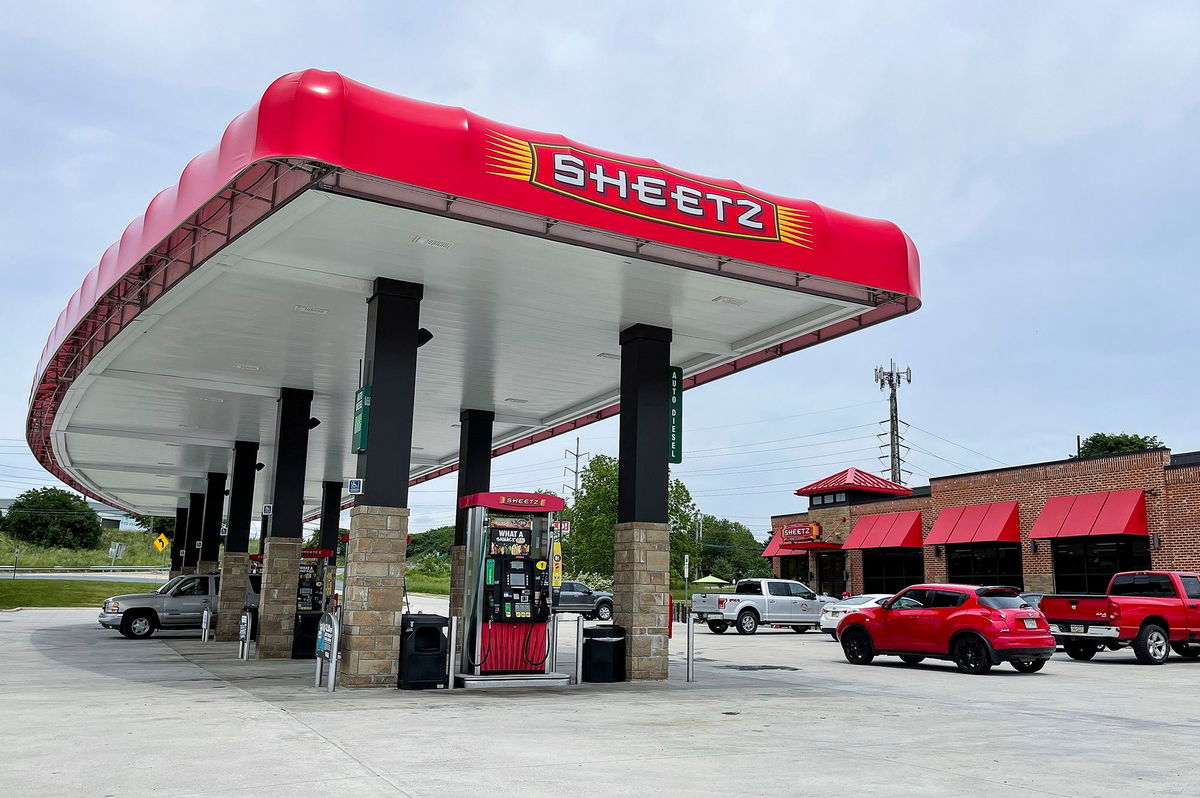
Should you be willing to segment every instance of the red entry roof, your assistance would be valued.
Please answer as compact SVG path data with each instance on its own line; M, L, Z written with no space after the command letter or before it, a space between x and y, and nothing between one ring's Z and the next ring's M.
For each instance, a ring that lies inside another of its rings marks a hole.
M922 544L922 523L920 510L904 512L864 516L860 518L841 547L847 549L890 548L896 547L911 548L920 548Z
M994 542L1020 542L1020 536L1017 501L985 504L949 507L942 510L925 540L925 545Z
M841 490L854 490L904 496L911 495L912 491L906 487L861 470L852 467L843 471L796 490L794 495L809 496Z
M800 543L785 544L783 540L783 529L775 530L774 535L765 548L762 555L764 557L786 556L796 554L803 554L810 550L819 549L827 550L832 549L840 549L842 545L823 541L807 541Z
M1127 490L1048 498L1029 536L1038 539L1100 535L1129 534L1148 535L1144 492L1140 490Z

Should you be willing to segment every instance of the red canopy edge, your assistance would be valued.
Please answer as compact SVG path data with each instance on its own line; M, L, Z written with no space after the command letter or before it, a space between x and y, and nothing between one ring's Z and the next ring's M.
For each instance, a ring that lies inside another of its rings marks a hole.
M1148 531L1144 492L1140 490L1121 491L1074 495L1048 498L1031 531L1030 537L1034 539L1122 534L1147 535Z
M257 104L231 122L217 147L189 161L177 184L159 193L85 278L60 315L43 349L31 395L26 437L36 457L51 473L85 494L103 500L70 477L55 460L48 435L67 386L111 340L153 302L232 240L295 196L338 171L355 172L677 247L808 275L842 281L895 295L863 315L688 378L685 389L919 308L919 259L911 240L892 223L848 215L813 203L759 192L732 181L703 178L644 159L629 158L578 144L562 137L496 123L460 109L406 99L351 81L336 73L308 70L283 76L270 85ZM775 227L775 238L682 226L676 221L646 217L545 188L534 173L539 156L562 151L611 165L620 163L682 183L701 184L760 205ZM505 453L615 414L615 405L498 448L493 454ZM513 179L512 154L527 144L533 157L525 179ZM454 465L411 481L415 484L454 471Z
M925 546L938 545L991 542L1020 542L1018 502L1009 502L947 507L940 512L924 542Z

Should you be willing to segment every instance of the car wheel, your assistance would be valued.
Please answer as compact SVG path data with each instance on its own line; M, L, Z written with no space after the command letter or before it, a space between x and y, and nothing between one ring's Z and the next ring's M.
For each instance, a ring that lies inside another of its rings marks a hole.
M872 642L867 632L859 628L852 628L843 634L840 641L842 645L844 656L849 663L857 665L866 665L871 663L874 658L874 651Z
M613 613L613 609L612 605L606 602L603 602L598 605L594 614L596 619L603 621L608 621L612 619Z
M1072 659L1080 661L1087 661L1092 659L1099 650L1099 644L1088 641L1069 641L1064 644L1064 648L1068 656Z
M1141 664L1152 665L1159 665L1165 663L1170 651L1169 639L1166 630L1155 624L1146 624L1141 629L1132 644L1136 657Z
M1014 669L1021 673L1035 673L1039 671L1044 667L1047 660L1041 659L1036 660L1014 660L1010 663Z
M710 631L715 634L722 634L727 630L729 625L727 621L708 621L707 625Z
M1181 642L1171 644L1171 648L1175 653L1184 658L1193 659L1200 657L1200 645Z
M121 634L130 639L145 639L151 637L155 631L154 619L148 613L127 613L122 619L120 627Z
M739 634L754 634L757 630L759 623L757 616L753 612L745 611L738 616L737 623L737 630Z
M801 625L792 625L791 628L793 632L802 634L808 631L809 627Z
M990 655L986 643L981 639L973 635L964 635L954 644L952 655L954 661L960 671L970 674L983 674L988 672L992 666Z
M915 665L920 663L926 658L921 655L904 654L899 657L902 662L907 665Z

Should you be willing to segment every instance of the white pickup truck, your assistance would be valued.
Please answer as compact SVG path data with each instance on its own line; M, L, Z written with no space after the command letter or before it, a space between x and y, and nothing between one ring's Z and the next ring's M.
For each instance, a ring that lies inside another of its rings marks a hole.
M817 594L800 582L780 579L744 579L737 582L734 593L699 593L692 596L691 611L694 616L705 622L713 633L723 634L732 623L740 634L754 634L761 623L788 626L799 633L818 628L822 609L825 604L838 601L832 597Z

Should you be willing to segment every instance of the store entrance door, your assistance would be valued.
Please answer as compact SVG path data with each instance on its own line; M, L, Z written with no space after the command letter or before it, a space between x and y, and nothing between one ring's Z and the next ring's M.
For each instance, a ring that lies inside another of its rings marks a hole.
M845 552L839 551L828 551L817 554L817 574L816 584L809 586L817 592L840 598L846 589L847 584L846 557Z
M780 557L780 578L785 579L791 579L804 582L808 579L808 558L807 554L795 554Z

